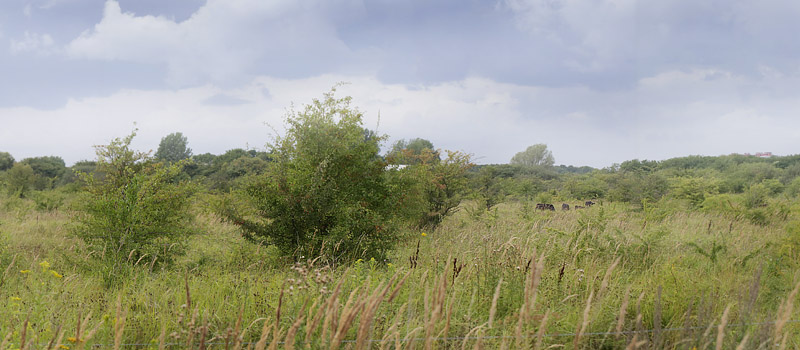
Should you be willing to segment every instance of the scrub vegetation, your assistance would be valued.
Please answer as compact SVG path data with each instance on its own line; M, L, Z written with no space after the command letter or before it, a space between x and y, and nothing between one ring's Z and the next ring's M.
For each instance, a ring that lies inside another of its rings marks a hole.
M403 140L380 152L386 137L362 127L359 109L333 91L287 114L287 133L274 138L264 150L233 149L221 155L191 154L186 137L179 133L168 135L156 156L129 149L136 132L97 148L97 159L68 166L57 155L20 160L0 151L0 349L88 349L92 348L209 349L378 349L496 349L664 349L780 349L800 347L800 315L794 306L800 287L800 155L764 158L742 155L681 157L662 161L632 160L604 169L553 165L553 155L540 143L517 155L512 164L474 165L465 153L437 149L426 139ZM555 210L542 209L536 204L554 204Z

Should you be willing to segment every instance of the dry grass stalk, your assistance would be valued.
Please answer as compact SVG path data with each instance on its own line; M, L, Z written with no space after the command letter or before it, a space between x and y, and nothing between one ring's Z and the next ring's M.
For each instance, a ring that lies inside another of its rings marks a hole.
M200 332L201 332L200 336L199 347L200 350L205 350L206 348L206 343L205 345L208 328L207 323L206 324L205 321L203 326L201 326Z
M401 318L405 310L408 306L408 302L406 302L398 309L392 322L389 328L384 332L384 336L381 340L381 349L384 349L393 336L397 339L397 344L396 348L399 348L399 327Z
M233 336L235 336L234 343L234 350L240 350L244 336L244 331L240 332L243 319L244 305L242 305L233 331ZM226 338L226 350L228 349L228 341Z
M311 334L317 327L320 321L320 317L324 315L324 319L322 322L322 331L320 339L325 339L329 326L333 321L335 310L335 306L337 305L338 299L344 279L348 271L345 271L336 287L325 303L323 304L312 322L311 327L306 328L306 335L305 339L306 343L306 347L310 347Z
M589 318L590 314L592 300L594 295L594 291L592 290L589 295L584 311L581 325L576 334L576 336L574 339L574 344L573 348L578 349L582 336L585 332L588 327L590 320Z
M751 333L747 332L741 341L736 348L736 350L745 350L747 347L747 343L749 339Z
M354 290L350 294L347 301L344 306L340 317L332 333L333 336L330 343L330 349L333 350L337 349L346 335L352 323L363 308L366 301L362 299L358 301L354 301L355 296L359 294L359 291L363 288L359 287ZM370 281L365 281L365 287L369 282Z
M535 250L533 256L534 265L526 279L524 291L524 297L523 304L520 309L519 316L515 333L515 337L517 341L516 348L522 348L522 342L524 338L523 330L529 321L535 305L542 273L544 269L544 264L545 260L543 255L537 259Z
M9 344L13 334L13 331L10 331L4 338L2 342L0 342L0 349L6 349L8 344Z
M159 343L158 349L161 350L165 350L166 348L166 343L165 345L166 338L167 324L166 319L162 319L162 325L161 330L158 341ZM227 348L227 343L226 345L226 350Z
M724 311L721 321L718 327L718 330L716 342L716 350L721 350L722 348L724 337L725 328L727 327L728 318L731 305L728 305Z
M279 327L280 326L276 323L274 328L278 330L273 333L273 338L268 348L270 350L277 350L279 342L279 339L282 337L283 329Z
M285 349L290 350L294 349L295 339L297 331L305 318L305 310L308 305L308 301L307 299L300 311L300 315L288 330L285 338L284 339Z
M199 310L195 310L195 311L192 315L191 322L190 320L189 327L189 331L187 340L186 344L186 348L192 349L191 348L193 347L195 331L194 325L196 324L196 320L199 314Z
M423 327L418 327L412 330L406 335L405 340L407 340L406 345L403 349L412 349L412 347L415 341L415 337L417 333L423 329ZM400 349L401 347L401 340L403 339L397 338L396 341L396 349Z
M470 340L470 336L482 329L488 324L486 323L483 324L475 327L468 332L464 337L462 343L461 350L465 350L469 340Z
M128 310L126 309L123 310L122 303L122 295L120 294L117 299L116 312L116 322L114 325L114 350L119 350L121 346L122 342L122 338L125 326L126 319Z
M490 310L489 314L488 327L488 328L492 328L496 312L498 300L499 300L500 292L503 280L502 276L499 280L494 293Z
M102 318L95 326L92 330L85 334L85 337L82 339L77 337L77 342L74 349L77 350L82 350L85 346L88 341L93 338L93 337L97 332L103 323ZM84 320L83 324L88 326L89 321L89 317L92 316L90 312Z
M4 276L7 275L14 265L18 254L15 254L13 257L11 262L7 267L4 272Z
M269 349L275 349L279 338L279 334L281 330L280 325L281 311L284 292L283 286L279 295L278 305L276 309L276 315L274 331L272 339L273 339Z
M509 337L503 337L499 349L502 350L508 350L509 346Z
M266 347L267 341L271 332L271 330L273 326L273 324L269 319L265 319L261 334L259 341L255 344L255 349L258 350L264 350Z
M437 280L434 286L434 290L432 296L431 305L426 305L426 310L431 310L430 313L425 312L425 349L432 349L436 325L442 318L446 298L447 276L446 272L443 272ZM426 301L429 293L426 290Z
M20 344L21 350L22 350L26 349L28 344L26 342L27 331L29 320L27 317L23 324L23 327L21 333L21 339Z
M189 286L188 283L188 270L185 274L185 282L186 302L186 308L187 312L191 312L189 311L192 310L192 304Z
M607 270L601 283L600 289L597 295L598 300L603 297L608 287L610 278L613 271L619 263L621 260L621 256L617 257Z
M549 317L551 313L549 309L548 309L542 319L539 325L536 336L536 341L534 349L541 349L543 345L544 335L546 331L547 322ZM522 339L517 339L519 343Z
M385 287L379 285L373 292L371 296L367 299L365 308L360 318L358 331L355 349L364 349L367 345L367 340L370 334L371 327L374 316L380 304L399 275L395 274L389 281Z
M616 332L615 336L618 337L622 335L622 333L625 321L627 309L629 302L630 291L631 287L629 285L625 291L622 303L620 307L616 328Z
M790 293L785 302L780 305L778 312L778 318L776 321L773 338L776 343L780 338L780 348L783 349L787 340L788 334L783 334L783 328L790 319L793 309L794 300L800 290L800 282L798 282L795 287Z
M661 346L661 330L662 326L661 324L662 318L661 299L662 287L660 284L657 288L656 297L654 303L653 328L654 328L653 335L653 346L657 348Z
M60 345L60 343L63 337L64 333L62 330L62 326L60 325L59 325L55 333L48 344L46 348L47 350L51 350Z

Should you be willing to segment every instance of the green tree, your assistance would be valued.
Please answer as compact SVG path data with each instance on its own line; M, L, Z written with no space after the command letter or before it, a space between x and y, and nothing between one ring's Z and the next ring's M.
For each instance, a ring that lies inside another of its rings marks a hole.
M410 196L406 198L411 202L422 202L422 208L417 217L417 226L435 229L445 217L455 212L468 190L468 180L465 174L473 165L468 154L455 151L447 151L447 157L441 160L439 158L439 153L428 150L424 150L415 157L411 165L402 171L411 174L412 183L405 186L417 186L422 200L416 200Z
M180 131L175 133L172 133L162 138L157 151L155 155L156 159L169 162L177 162L191 157L192 153L191 148L188 148L188 143L187 138Z
M36 178L36 176L31 166L27 164L20 163L16 163L6 172L5 176L7 185L8 194L17 197L26 197L33 188Z
M428 151L433 153L435 159L439 160L439 153L434 148L433 144L428 140L420 138L416 138L409 141L402 139L394 143L391 149L387 155L387 158L390 163L405 165L413 164L420 161L420 156L423 152Z
M250 177L244 186L220 205L221 214L242 229L243 236L248 239L274 245L285 255L314 257L319 256L334 260L372 257L381 258L396 241L395 212L399 205L396 194L400 190L393 187L386 175L386 164L379 155L379 143L384 137L366 137L362 127L362 114L351 106L351 97L335 98L335 87L321 99L315 99L299 111L292 109L287 114L287 132L269 145L273 159L263 175Z
M552 167L554 164L554 157L545 144L536 144L531 146L530 146L524 151L518 153L513 156L510 162L512 164L527 166L539 166Z
M7 152L0 152L0 171L4 171L10 169L14 164L15 160L11 154Z
M132 150L129 143L137 135L135 131L126 137L114 139L109 145L96 146L97 161L95 173L79 173L86 184L75 233L87 242L93 250L112 262L113 267L109 274L114 274L118 266L126 261L134 263L145 257L150 261L162 263L169 260L185 241L185 236L189 234L189 227L192 217L189 213L190 198L192 187L176 180L181 173L182 162L171 164L158 163L147 153Z
M55 156L44 156L42 157L36 157L23 159L21 163L30 165L36 175L52 179L62 175L66 169L65 161L61 157Z

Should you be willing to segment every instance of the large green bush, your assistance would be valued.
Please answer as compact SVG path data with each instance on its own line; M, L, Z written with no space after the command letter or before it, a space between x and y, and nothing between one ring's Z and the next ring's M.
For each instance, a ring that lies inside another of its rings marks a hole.
M115 263L127 261L135 263L142 259L153 264L168 261L181 246L188 232L192 217L189 210L192 187L176 180L181 173L182 162L169 165L157 162L147 153L130 150L130 143L134 136L134 132L127 137L114 139L108 146L96 146L97 162L95 173L81 175L86 184L84 195L77 219L76 233L99 255Z
M350 106L351 98L334 98L335 89L298 111L293 109L288 112L286 135L277 137L270 146L273 159L261 175L254 175L220 206L220 213L227 219L240 227L245 238L278 247L284 255L313 257L320 256L333 260L351 260L370 257L381 258L396 240L396 212L400 205L397 194L401 191L389 181L385 163L379 155L379 144L384 138L365 132L362 126L362 113Z

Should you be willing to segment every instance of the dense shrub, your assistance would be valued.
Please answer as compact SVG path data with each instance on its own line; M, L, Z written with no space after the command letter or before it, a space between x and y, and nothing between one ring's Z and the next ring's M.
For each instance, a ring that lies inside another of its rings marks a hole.
M75 233L89 244L92 250L116 264L125 261L135 263L144 258L155 263L168 261L180 247L188 233L192 217L189 213L190 197L193 187L175 180L181 173L181 163L167 164L155 162L149 154L131 150L129 145L136 132L124 138L113 140L109 145L95 147L98 159L95 173L81 175L86 184L83 202L79 207L78 223Z
M270 146L273 159L261 175L251 175L246 183L218 207L223 217L241 227L244 238L277 246L282 254L298 258L302 256L322 256L332 260L352 260L369 257L381 258L396 241L395 213L400 205L397 194L400 190L392 185L386 173L386 164L379 155L381 137L363 131L361 113L350 106L351 98L334 98L335 88L321 99L315 99L300 111L290 110L287 117L287 133L283 136L278 136Z

